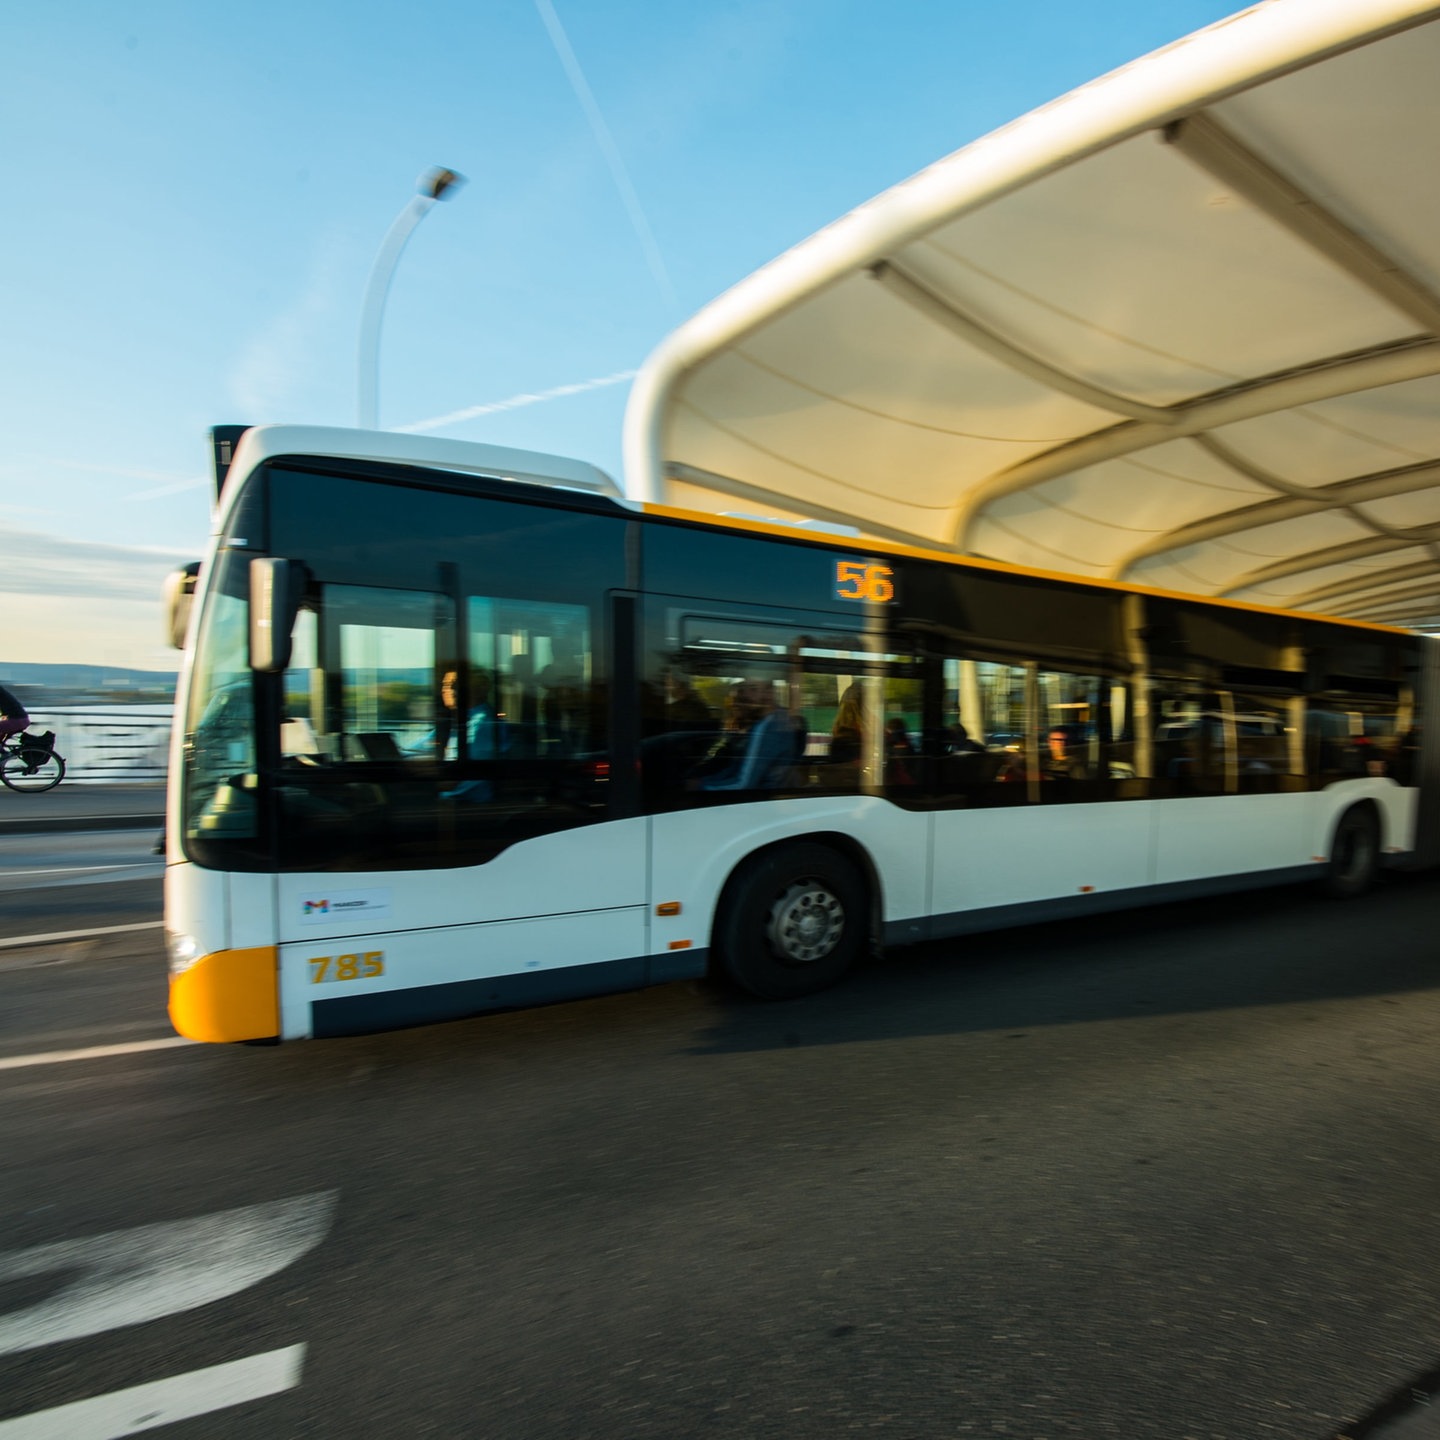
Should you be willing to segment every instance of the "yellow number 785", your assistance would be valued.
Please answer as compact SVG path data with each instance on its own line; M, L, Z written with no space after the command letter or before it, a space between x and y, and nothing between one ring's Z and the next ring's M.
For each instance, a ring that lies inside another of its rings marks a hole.
M311 957L308 962L312 970L311 983L320 984L332 980L340 981L374 977L384 973L383 952L365 952L328 956Z

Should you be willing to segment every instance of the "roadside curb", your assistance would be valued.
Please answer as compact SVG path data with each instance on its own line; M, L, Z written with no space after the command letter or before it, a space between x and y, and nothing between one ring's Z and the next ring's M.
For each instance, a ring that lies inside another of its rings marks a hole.
M14 819L8 818L0 819L0 835L103 830L164 830L165 820L163 813L150 814L29 816Z
M162 784L126 784L106 785L77 782L39 793L13 793L0 790L0 836L108 830L163 830L168 788Z
M51 835L71 829L166 829L166 813L161 808L156 811L130 811L107 816L104 811L82 811L80 815L63 807L50 814L4 815L3 796L0 796L0 835Z

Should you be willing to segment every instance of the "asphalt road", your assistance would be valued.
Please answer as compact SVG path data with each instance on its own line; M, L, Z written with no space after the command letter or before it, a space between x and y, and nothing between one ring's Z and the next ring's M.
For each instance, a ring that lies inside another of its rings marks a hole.
M140 830L73 834L0 834L0 942L18 937L93 928L160 919L163 860L152 852L156 837Z
M831 994L781 1007L740 1003L695 984L391 1035L272 1048L179 1046L44 1064L15 1061L168 1036L158 930L0 951L0 1440L129 1434L180 1415L166 1436L816 1437L856 1433L1197 1440L1335 1436L1440 1362L1440 948L1435 925L1440 881L1407 879L1345 906L1286 891L1009 933L897 954ZM11 890L0 865L0 917L21 903L59 932L89 903L155 916L154 879Z

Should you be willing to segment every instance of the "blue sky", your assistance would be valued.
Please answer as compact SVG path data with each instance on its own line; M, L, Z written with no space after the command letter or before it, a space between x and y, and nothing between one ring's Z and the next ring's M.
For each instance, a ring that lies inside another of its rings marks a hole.
M477 0L408 4L329 0L10 3L0 6L0 179L8 221L0 230L0 585L7 622L0 663L79 662L173 669L177 656L160 644L159 583L172 564L200 555L209 527L208 426L226 422L354 423L357 323L380 240L428 165L450 165L469 181L416 229L396 272L385 313L379 384L380 424L579 456L619 476L623 381L535 403L502 403L632 371L672 328L728 286L859 203L1037 104L1240 8L1226 0L1091 0ZM588 114L561 54L567 44L596 108ZM607 135L622 164L628 195L603 147ZM491 412L437 425L444 416L491 405Z

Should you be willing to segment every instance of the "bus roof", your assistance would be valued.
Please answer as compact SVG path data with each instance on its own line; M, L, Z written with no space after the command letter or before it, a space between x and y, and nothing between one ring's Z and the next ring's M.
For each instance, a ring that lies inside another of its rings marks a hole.
M1440 174L1430 161L1440 123L1440 2L1426 0L1268 0L1071 93L951 155L840 219L735 286L668 337L637 377L626 418L625 479L631 498L704 510L748 509L855 524L877 538L1089 578L1389 624L1440 623Z
M229 469L239 477L265 460L291 455L313 455L371 461L422 465L442 470L507 479L604 496L623 501L622 492L610 476L589 463L565 457L481 443L376 430L278 424L242 429Z

